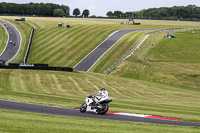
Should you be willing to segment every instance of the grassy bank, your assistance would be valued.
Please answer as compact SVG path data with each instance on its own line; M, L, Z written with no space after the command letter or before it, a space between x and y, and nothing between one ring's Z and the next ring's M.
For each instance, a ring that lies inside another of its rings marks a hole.
M15 17L1 17L1 18L8 20L16 25L19 29L22 34L23 41L21 50L15 60L20 60L25 53L26 47L30 33L30 29L26 28L29 27L29 28L34 27L36 30L34 36L33 43L30 54L28 63L45 63L51 66L67 66L72 67L76 64L90 52L98 45L103 41L113 32L120 29L149 28L171 28L200 27L200 23L196 22L187 22L165 21L143 20L135 20L143 24L138 26L132 25L119 25L122 21L126 24L126 20L120 19L93 19L71 18L53 18L31 17L26 17L26 22L14 22ZM57 28L58 23L68 24L72 28ZM95 67L99 68L98 66Z
M159 42L157 43L156 47L151 48L147 53L146 58L151 61L162 62L171 62L190 63L200 63L200 45L199 47L200 41L200 30L195 30L194 34L192 31L178 31L174 33L178 36L177 37L176 39L169 39L166 37Z
M151 132L158 133L162 132L169 133L173 132L180 133L190 133L199 132L200 128L195 127L177 126L163 125L155 124L139 123L131 122L127 122L108 120L89 119L85 118L68 117L58 116L40 114L30 113L20 112L16 111L0 110L0 131L3 132L9 132L22 133L26 132L33 133L37 132L44 133L53 133L57 132L62 133L69 133L73 132L80 133L85 133L87 132L91 133L95 132L118 133L147 133Z
M119 76L149 81L162 83L169 84L173 85L199 89L200 83L200 66L199 59L200 55L199 50L200 49L199 45L200 41L199 37L200 37L199 31L195 31L196 33L192 35L192 31L180 31L176 32L173 32L177 35L177 39L172 39L164 38L164 34L166 37L166 33L155 34L150 36L144 43L136 52L135 54L126 60L122 63L114 70L110 74L115 76ZM154 45L152 48L152 43Z
M42 30L40 29L36 29L36 30L33 42L33 46L31 50L30 55L29 62L34 63L46 63L50 65L51 66L67 66L72 67L76 65L79 61L91 51L106 38L107 38L108 35L112 33L115 29L110 28L109 26L87 25L83 25L81 24L72 26L69 29L61 28L56 27L56 23L54 27L46 28Z
M186 121L200 121L199 108L200 110L199 97L200 91L196 89L181 88L141 81L124 78L110 76L106 76L101 74L85 73L69 73L46 71L34 71L12 70L0 70L0 99L10 100L17 101L55 106L71 108L77 108L83 103L86 96L94 92L99 91L100 88L105 87L108 91L110 95L114 100L110 105L110 110L115 111L135 113L171 117L180 118Z
M5 48L7 43L8 37L7 33L5 29L1 24L0 27L0 55L2 53Z

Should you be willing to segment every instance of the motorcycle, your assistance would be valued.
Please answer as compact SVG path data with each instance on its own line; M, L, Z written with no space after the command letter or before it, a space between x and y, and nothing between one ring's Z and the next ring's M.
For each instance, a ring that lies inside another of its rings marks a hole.
M97 113L101 115L106 114L106 112L107 112L109 108L108 103L112 102L112 100L113 99L109 98L108 94L105 96L91 96L91 95L87 97L86 96L85 103L81 105L80 110L81 113L85 113L86 111L89 112L93 112Z

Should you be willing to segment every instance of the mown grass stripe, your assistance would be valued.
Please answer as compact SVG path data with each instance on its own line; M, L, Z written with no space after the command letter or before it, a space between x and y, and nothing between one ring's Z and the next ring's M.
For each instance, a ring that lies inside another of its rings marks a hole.
M40 76L43 76L37 73L35 73L35 83L37 86L39 90L39 92L42 91L44 93L48 93L48 88L45 88L47 87L43 84L42 83L42 77Z
M48 40L48 38L50 38L61 32L62 31L56 28L48 28L46 29L42 29L44 30L38 29L36 29L35 32L35 36L34 41L36 41L38 43L42 43L42 44Z
M75 79L74 81L74 78L70 77L68 77L69 80L73 82L74 89L77 89L77 93L79 93L83 95L87 94L85 93L87 92L84 92L82 88L80 86L79 81L78 83Z
M111 90L114 94L115 92L117 96L118 94L119 98L120 96L127 97L129 96L123 95L120 91L119 93L119 89L118 91L115 87L109 87L111 86L107 85L108 84L103 81L102 84L105 88L109 88L109 90Z
M116 83L111 83L114 85L120 89L118 90L121 90L123 92L125 90L128 92L123 95L125 95L132 94L137 96L138 97L144 97L144 95L141 95L143 94L136 92L138 91L128 89L125 87L123 87L119 84L115 82Z
M87 79L84 79L85 83L86 83L91 87L87 89L89 90L87 91L89 91L93 92L95 88L96 91L99 91L99 87L95 84L93 84L93 82L89 79L85 78ZM90 89L91 88L93 89Z
M62 87L58 81L58 79L56 75L52 74L51 76L53 81L54 79L55 83L54 84L56 88L59 92L64 93L64 91Z
M70 61L66 64L68 64L73 67L76 64L84 57L101 43L104 39L101 39L102 35L102 33L106 32L104 30L100 32L99 31L98 35L94 35L94 38L93 35L91 35L89 40L88 38L86 43L85 41L81 43L84 44L84 45L78 45L82 47L78 48L80 47L77 48L76 46L76 49L72 48L73 49L68 51L73 51L71 55L70 53L70 56L67 56L61 59L58 63L59 64L61 64L65 62L66 61ZM94 41L95 36L99 36L99 39L95 39ZM79 56L75 56L76 54L74 53L79 53ZM85 44L89 44L88 45L86 48L85 45ZM77 58L74 58L75 57Z
M52 36L47 35L43 36L42 34L43 38L46 38L47 40L43 42L41 42L39 43L43 45L40 45L40 47L44 45L45 44L50 43L48 44L52 44L56 42L57 42L58 38L63 38L64 35L67 35L64 37L68 39L69 34L70 35L73 35L74 37L75 32L77 32L79 30L84 30L84 27L86 27L86 26L80 27L82 26L78 26L73 29L68 30L60 29L55 28L55 30L57 30L56 34L54 31L52 34Z
M41 42L39 40L35 40L34 42L33 40L33 46L30 52L30 60L32 61L34 58L36 61L38 53L38 52L42 51L44 48L49 46L46 42L48 40L43 41L45 42ZM46 36L40 35L44 38L50 39L48 38L50 37L44 37ZM55 35L57 34L57 32L55 33L55 32L52 32L56 34ZM34 38L38 38L36 37L38 36L34 37ZM51 39L53 37L52 35ZM62 31L57 31L60 32Z
M41 35L39 34L38 36L42 37L42 42L41 39L37 39L37 30L36 33L36 37L35 35L36 41L35 39L36 42L33 41L33 43L37 43L38 50L39 49L43 49L44 48L44 44L46 44L52 40L53 39L60 35L60 34L64 32L61 30L55 29L55 31L49 32L49 30L47 35Z
M42 56L46 56L45 55L49 57L50 56L46 54L47 52L50 53L47 51L51 51L51 49L53 49L57 46L53 44L55 43L54 42L55 40L57 44L58 43L61 42L67 38L69 37L66 37L61 39L60 38L58 42L57 39L58 41L57 37L59 37L57 36L53 38L53 41L51 38L50 42L52 43L46 44L48 43L43 44L43 45L42 49L37 50L39 51L37 54L37 56L45 58ZM74 36L74 34L78 33L80 29L76 29L78 30L75 30L71 33L68 35L73 36ZM65 35L67 33L62 33L61 36ZM60 34L59 36L60 37Z
M90 33L86 33L85 35L85 36L81 37L77 40L80 42L74 41L71 45L72 45L74 46L70 48L69 47L65 53L64 51L66 50L64 48L62 52L61 50L57 55L57 57L55 57L51 58L51 62L55 62L57 59L57 63L59 64L63 64L61 63L64 62L65 61L61 61L59 60L64 60L66 61L65 62L71 59L74 59L75 55L76 52L72 52L72 54L68 53L67 52L68 51L70 51L70 52L74 50L75 47L77 51L78 50L80 49L81 50L80 54L81 52L82 54L82 50L86 48L85 45L86 44L84 40L85 40L85 37L86 35L86 37L90 35L92 33L94 33L98 31L99 30L98 28L93 30L91 28ZM90 40L87 44L89 44L87 45L91 44L92 40L91 38L91 42ZM52 52L52 55L56 55L54 54L58 51L53 52L55 53ZM75 45L77 44L81 44L79 43L82 42L81 45ZM63 58L66 56L68 58Z
M26 87L24 82L26 81L22 79L24 78L24 76L20 74L19 77L20 81L19 81L20 83L20 87L22 91L23 92L27 92L28 91ZM28 78L27 77L27 79L28 79Z
M64 45L60 44L62 45L55 47L57 48L51 49L54 51L55 50L54 54L53 52L49 52L49 54L51 54L55 55L56 52L58 54L63 52L61 51L60 50L65 49ZM47 54L43 56L44 58L47 57L49 59L49 55ZM61 40L58 41L61 42L65 39L61 39ZM58 53L56 50L59 49L60 48L60 49ZM73 46L73 42L72 44L69 45L72 46ZM53 58L57 56L51 56ZM44 61L45 60L47 59L44 59ZM81 32L80 34L82 34ZM63 47L61 48L59 47ZM52 46L52 48L53 48L53 47ZM45 49L45 51L46 51L46 50ZM44 51L44 53L45 53L45 52ZM47 60L47 61L48 61L48 60Z

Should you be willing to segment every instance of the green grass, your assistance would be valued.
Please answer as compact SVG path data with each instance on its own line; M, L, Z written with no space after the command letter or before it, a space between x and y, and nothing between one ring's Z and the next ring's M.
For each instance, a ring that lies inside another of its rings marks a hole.
M147 59L152 61L169 62L181 62L200 63L200 45L199 47L200 41L200 30L196 30L194 35L191 31L181 31L174 33L178 36L177 37L176 39L168 39L167 37L163 39L159 42L157 46L148 51L146 58L149 58Z
M98 132L115 133L150 133L148 132L158 133L162 132L169 133L173 132L180 133L190 133L199 132L200 128L198 127L175 126L165 125L155 124L141 123L131 122L127 122L108 120L91 119L87 118L66 117L64 116L57 116L41 114L32 113L20 112L16 111L0 110L0 132L9 132L22 133L26 132L33 133L37 132L44 133L53 133L57 132L62 133L69 133L73 132L80 133L87 133L85 132L92 133Z
M2 53L5 48L7 43L8 37L7 33L5 29L1 24L0 27L0 55Z
M78 108L84 101L85 97L94 92L99 91L100 88L105 87L108 91L110 95L114 100L110 105L110 110L115 111L154 115L179 118L185 121L196 121L200 122L200 116L199 112L200 108L199 102L200 98L199 97L200 93L199 89L180 88L166 85L147 82L142 81L110 76L106 76L101 74L87 73L81 72L75 73L44 71L5 70L2 69L0 72L0 99L40 104L62 107L73 108Z
M138 50L137 50L135 54L126 60L122 63L114 70L110 74L115 76L119 76L149 81L186 87L193 88L198 88L199 90L200 84L200 66L199 59L200 55L199 51L200 47L199 42L200 42L199 35L199 31L196 31L196 34L192 34L191 31L180 31L176 32L177 38L175 39L170 39L162 37L167 33L154 34L150 36ZM152 48L152 42L155 45Z

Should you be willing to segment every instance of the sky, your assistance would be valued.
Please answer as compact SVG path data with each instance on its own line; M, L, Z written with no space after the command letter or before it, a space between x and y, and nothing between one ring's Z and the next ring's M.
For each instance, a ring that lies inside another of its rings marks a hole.
M144 9L152 8L157 7L155 8L162 7L182 6L193 5L195 5L200 7L200 0L56 0L58 1L52 0L0 0L0 2L4 2L21 3L31 3L29 2L39 3L43 2L44 3L53 3L66 5L70 7L70 14L72 14L72 13L75 8L79 8L81 12L85 9L87 9L90 11L90 15L102 16L106 16L106 13L109 11L114 11L118 10L123 12L132 11L138 11Z

